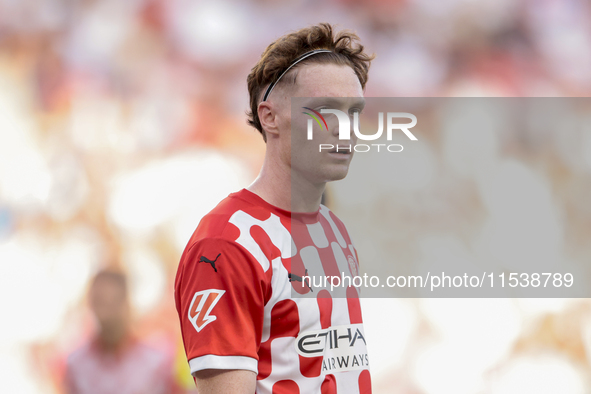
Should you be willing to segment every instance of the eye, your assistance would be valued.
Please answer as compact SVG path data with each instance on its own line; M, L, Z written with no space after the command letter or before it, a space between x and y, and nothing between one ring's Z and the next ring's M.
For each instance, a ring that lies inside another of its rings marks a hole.
M326 119L332 114L325 113L322 113L323 108L324 109L325 109L329 108L325 106L319 106L321 107L316 107L313 109Z
M351 108L349 111L349 116L353 117L356 113L358 116L362 114L362 109L358 108Z

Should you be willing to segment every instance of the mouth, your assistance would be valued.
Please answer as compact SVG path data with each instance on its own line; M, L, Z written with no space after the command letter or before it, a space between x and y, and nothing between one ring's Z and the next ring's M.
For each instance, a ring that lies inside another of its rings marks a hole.
M348 162L352 157L352 150L350 153L349 148L351 147L343 147L339 146L338 149L334 149L328 152L330 157L334 160L341 162Z
M350 146L337 146L339 147L332 150L328 152L330 153L346 155L351 155L352 151L352 147Z

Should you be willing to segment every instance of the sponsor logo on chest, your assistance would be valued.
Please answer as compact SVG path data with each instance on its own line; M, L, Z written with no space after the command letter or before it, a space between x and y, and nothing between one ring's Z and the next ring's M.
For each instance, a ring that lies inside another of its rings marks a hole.
M308 358L315 357L323 357L322 368L322 373L329 373L365 369L369 369L369 362L362 324L350 324L352 325L336 326L321 330L301 332L298 336L295 342L296 351L300 356Z

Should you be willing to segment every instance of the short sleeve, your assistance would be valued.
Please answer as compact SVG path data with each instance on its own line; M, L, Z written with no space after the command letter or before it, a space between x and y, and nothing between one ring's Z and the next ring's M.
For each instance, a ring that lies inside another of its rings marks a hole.
M264 307L268 289L265 273L262 267L246 250L236 243L222 239L203 239L190 246L182 256L175 283L175 301L180 320L184 345L192 374L203 369L244 369L258 373L258 354L262 333Z

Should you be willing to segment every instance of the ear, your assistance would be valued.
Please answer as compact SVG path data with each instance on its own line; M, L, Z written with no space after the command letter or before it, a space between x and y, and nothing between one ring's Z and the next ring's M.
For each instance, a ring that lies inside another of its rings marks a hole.
M259 103L258 108L258 114L261 125L263 129L267 136L272 135L279 135L278 124L278 120L276 108L274 106L271 102L266 101Z

